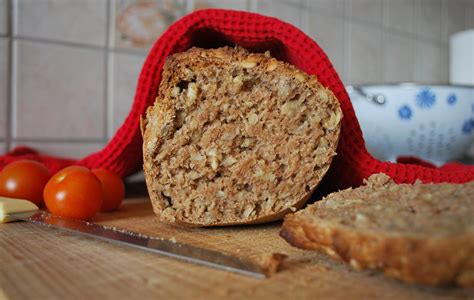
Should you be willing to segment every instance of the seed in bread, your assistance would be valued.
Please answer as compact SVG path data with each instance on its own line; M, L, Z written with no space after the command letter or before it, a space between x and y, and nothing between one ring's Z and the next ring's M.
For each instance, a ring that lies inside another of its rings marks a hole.
M387 276L395 277L407 282L434 285L456 284L462 286L474 286L474 182L463 184L395 184L386 174L375 174L370 177L364 186L354 189L348 189L334 193L298 212L286 217L280 234L292 245L304 249L321 250L333 257L345 261L356 269L382 269Z
M148 188L154 211L162 221L199 226L223 225L264 222L280 218L289 211L302 206L328 169L337 146L342 115L338 101L330 90L323 87L314 76L308 75L289 64L274 59L268 54L249 53L242 48L224 48L208 50L196 48L169 57L164 67L159 93L154 105L147 110L146 119L142 119L144 168Z

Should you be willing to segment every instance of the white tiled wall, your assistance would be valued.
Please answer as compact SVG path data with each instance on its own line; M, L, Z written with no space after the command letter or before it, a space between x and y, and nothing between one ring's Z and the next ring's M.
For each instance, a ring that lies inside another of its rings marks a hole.
M465 16L466 28L474 28L474 4L473 6L469 6L465 7Z
M396 82L409 80L413 79L413 76L415 68L414 47L415 41L411 38L396 32L389 32L384 35L383 42L383 51L385 56L391 59L382 59L383 63L382 68L384 73L383 78L389 82Z
M344 70L344 48L340 46L344 44L344 22L339 22L341 20L330 15L322 14L317 17L312 17L308 18L308 28L307 32L311 37L317 41L320 46L324 49L336 69L341 75Z
M283 2L271 0L257 0L255 7L252 11L263 13L267 15L276 16L282 20L286 22L290 23L300 28L304 27L304 21L303 19L304 11L301 7L301 1L293 1Z
M134 94L140 71L144 61L145 57L141 55L135 55L127 53L122 53L118 52L111 55L112 60L113 72L110 73L114 77L111 81L111 91L109 98L111 99L109 108L111 112L110 119L111 119L109 136L111 136L119 127L123 122L128 114L133 102Z
M16 59L15 95L13 103L13 138L28 139L102 139L105 135L104 127L105 101L105 52L100 50L23 40L15 41Z
M148 34L154 39L168 25L183 15L195 9L212 7L252 11L280 18L297 26L317 41L327 53L346 84L407 81L434 82L446 82L448 78L449 36L455 32L474 27L474 0L84 0L0 0L0 153L15 146L26 144L53 155L80 157L101 148L123 122L132 103L138 75L151 43L140 32L136 17L151 12L160 19L163 26L154 26Z
M324 0L306 0L302 2L303 8L307 8L310 16L315 12L319 12L321 14L328 14L341 17L344 15L344 0L330 0L332 1ZM288 3L294 2L296 1L288 1ZM284 0L280 2L285 2Z
M59 1L39 0L19 0L15 6L15 11L16 17L14 30L16 35L20 37L28 37L90 45L105 46L107 30L107 1L101 0L63 0Z
M366 82L377 82L381 78L382 72L382 65L384 56L382 49L382 28L366 24L353 23L349 27L349 34L347 42L348 48L346 58L346 70L343 74L343 78L346 78L348 82L356 84Z
M348 17L352 17L353 21L368 22L380 26L383 21L383 0L357 0L355 1L351 1L347 3L347 12L345 15Z
M389 29L399 31L399 32L408 34L413 32L415 19L415 7L418 1L408 0L384 0L383 7L382 15L384 16L384 25Z
M437 42L441 41L442 25L442 0L420 0L419 5L415 8L414 31L417 35L423 36L427 39L430 39Z

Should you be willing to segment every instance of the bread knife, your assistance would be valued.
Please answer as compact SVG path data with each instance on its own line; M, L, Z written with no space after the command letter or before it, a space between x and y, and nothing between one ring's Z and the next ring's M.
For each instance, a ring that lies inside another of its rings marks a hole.
M35 210L31 211L16 212L11 210L3 217L9 221L19 220L80 234L86 236L112 243L128 246L156 253L184 261L218 269L262 279L266 277L264 270L259 265L243 259L220 252L194 246L163 238L151 237L129 231L117 229L89 222L61 217L53 215L47 212Z

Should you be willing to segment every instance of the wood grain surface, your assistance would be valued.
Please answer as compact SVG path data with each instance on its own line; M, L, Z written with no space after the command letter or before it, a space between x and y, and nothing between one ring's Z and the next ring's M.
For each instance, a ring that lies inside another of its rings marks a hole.
M0 225L0 299L128 299L132 298L147 299L363 299L474 299L474 289L446 288L431 288L408 285L383 276L377 272L358 272L319 253L305 252L291 247L277 235L281 223L257 226L202 229L180 228L159 223L153 215L148 199L141 197L127 200L118 212L97 216L95 222L120 229L124 229L152 236L166 238L228 253L253 260L257 260L274 252L287 254L288 258L283 265L281 271L269 278L261 280L195 265L139 250L115 245L59 230L21 222Z

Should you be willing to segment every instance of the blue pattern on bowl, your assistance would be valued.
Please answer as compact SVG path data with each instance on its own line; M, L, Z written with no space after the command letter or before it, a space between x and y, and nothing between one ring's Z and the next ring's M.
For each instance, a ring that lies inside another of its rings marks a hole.
M447 99L447 103L452 106L456 104L457 100L457 96L454 94L450 94Z
M474 129L474 118L470 118L470 119L465 120L462 128L462 132L465 134L470 134Z
M462 158L466 151L474 141L474 88L459 86L435 85L397 84L393 85L367 85L358 87L363 93L359 93L356 89L349 91L355 112L360 124L368 151L378 159L395 162L398 156L417 156L440 165L448 161ZM377 105L370 96L382 95L386 102L382 105Z
M403 105L403 106L399 108L398 112L400 119L405 120L410 120L412 116L412 109L407 105Z
M425 88L420 90L416 97L416 101L417 105L421 108L426 108L426 109L430 108L435 105L436 100L436 96L429 88Z

